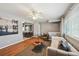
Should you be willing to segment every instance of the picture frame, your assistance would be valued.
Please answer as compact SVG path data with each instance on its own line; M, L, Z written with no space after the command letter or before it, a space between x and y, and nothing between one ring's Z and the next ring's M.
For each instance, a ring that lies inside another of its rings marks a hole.
M18 34L18 20L13 19L11 20L3 18L0 18L0 36L6 35L17 34Z

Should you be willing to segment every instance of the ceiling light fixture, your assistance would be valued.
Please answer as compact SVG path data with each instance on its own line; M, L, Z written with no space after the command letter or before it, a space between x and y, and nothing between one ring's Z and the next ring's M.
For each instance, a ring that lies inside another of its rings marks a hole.
M32 17L34 21L35 20L38 18L35 16Z
M35 20L39 18L40 16L39 10L38 12L34 11L32 11L32 19Z

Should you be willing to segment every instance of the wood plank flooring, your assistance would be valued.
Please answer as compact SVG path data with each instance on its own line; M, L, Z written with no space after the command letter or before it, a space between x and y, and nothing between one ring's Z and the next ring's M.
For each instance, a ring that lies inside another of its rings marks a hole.
M39 40L41 42L45 42L43 40L37 37L33 37L29 39L19 43L14 45L12 45L8 47L1 49L0 50L0 56L13 56L17 54L25 49L25 47L27 47L34 43L34 42Z

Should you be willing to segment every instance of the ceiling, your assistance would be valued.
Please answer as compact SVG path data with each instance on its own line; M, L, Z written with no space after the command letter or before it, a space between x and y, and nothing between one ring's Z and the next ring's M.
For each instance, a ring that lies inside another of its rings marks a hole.
M50 20L51 21L59 21L59 19L63 14L64 16L64 14L68 9L68 7L72 4L66 3L0 3L0 17L4 17L12 19L20 19L24 20L28 21L26 20L33 21L41 21L41 22ZM38 16L37 20L33 20L32 18L33 14L34 13L38 14Z

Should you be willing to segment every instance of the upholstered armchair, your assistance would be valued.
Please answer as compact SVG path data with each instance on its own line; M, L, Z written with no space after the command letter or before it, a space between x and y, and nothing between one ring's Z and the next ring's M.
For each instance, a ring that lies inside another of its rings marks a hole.
M47 46L46 53L46 55L49 56L79 56L79 53L77 49L76 49L68 42L63 38L61 37L55 37L51 40L51 44L48 48ZM63 40L63 45L66 41L68 46L69 47L66 47L66 45L63 47L66 48L70 47L69 48L69 50L67 51L64 49L65 50L61 49L60 50L60 46L62 42Z

